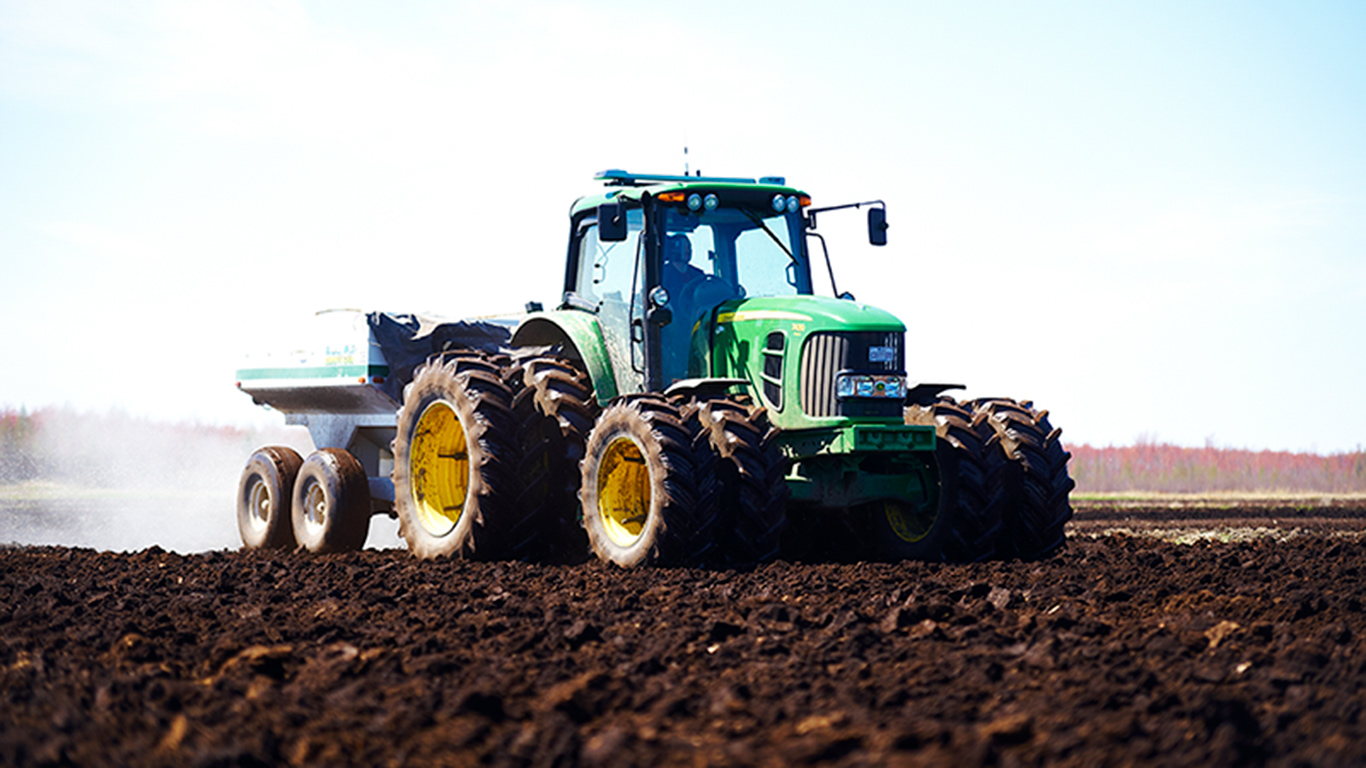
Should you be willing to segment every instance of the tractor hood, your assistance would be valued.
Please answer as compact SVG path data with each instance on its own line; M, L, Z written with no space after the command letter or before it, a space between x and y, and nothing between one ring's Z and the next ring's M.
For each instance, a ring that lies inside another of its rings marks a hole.
M750 393L769 410L773 424L781 429L804 429L860 423L901 424L904 397L846 402L837 396L836 379L845 374L904 381L904 323L886 310L846 300L806 295L731 300L717 307L709 333L694 332L690 370L694 375L747 380Z
M905 326L897 317L886 311L867 304L827 297L805 295L801 296L767 297L727 301L718 307L715 319L716 326L752 322L773 323L784 329L809 332L830 328L848 330L905 331Z

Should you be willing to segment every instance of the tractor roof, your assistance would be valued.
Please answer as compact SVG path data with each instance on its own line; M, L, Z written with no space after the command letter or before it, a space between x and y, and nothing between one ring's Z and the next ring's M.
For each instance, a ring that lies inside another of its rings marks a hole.
M571 208L571 216L587 209L595 208L600 204L614 200L639 201L644 194L656 195L673 190L696 190L740 189L764 192L804 195L801 191L787 185L783 177L768 176L759 178L686 176L655 174L636 174L612 168L595 174L595 179L604 182L605 189L601 192L584 196L576 200Z

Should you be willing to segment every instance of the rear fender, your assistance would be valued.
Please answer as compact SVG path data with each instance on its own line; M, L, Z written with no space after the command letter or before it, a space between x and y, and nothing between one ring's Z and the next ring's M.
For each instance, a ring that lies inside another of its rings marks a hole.
M532 313L523 319L512 336L511 343L512 347L545 346L557 346L563 355L580 365L592 380L596 399L603 405L618 395L617 382L597 318L590 313L571 309Z

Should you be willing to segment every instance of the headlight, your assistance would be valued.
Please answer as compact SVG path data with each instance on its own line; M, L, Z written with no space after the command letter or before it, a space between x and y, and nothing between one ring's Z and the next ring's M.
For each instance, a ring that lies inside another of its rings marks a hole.
M692 211L697 211L703 206L703 200L700 194L696 193L690 194L687 199L687 206Z
M875 398L904 399L906 392L905 377L897 375L843 374L836 377L836 395L841 398Z

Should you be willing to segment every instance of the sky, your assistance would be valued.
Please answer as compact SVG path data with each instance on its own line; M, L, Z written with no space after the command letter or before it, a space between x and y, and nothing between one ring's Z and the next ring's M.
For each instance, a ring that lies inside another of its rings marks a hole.
M1366 176L1366 5L1346 2L932 3L348 2L0 1L0 357L0 408L59 406L222 425L279 422L232 386L245 355L289 348L323 308L362 308L460 317L518 312L529 299L555 305L562 283L568 205L607 167L675 174L689 168L723 176L783 175L821 205L876 199L887 201L890 244L867 246L858 213L821 217L840 288L905 320L911 381L966 383L966 396L1016 396L1049 410L1067 442L1122 446L1139 441L1328 453L1361 449L1366 430Z

